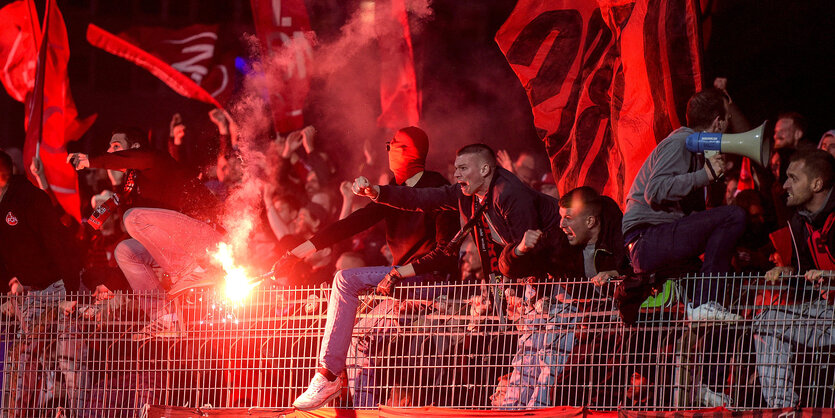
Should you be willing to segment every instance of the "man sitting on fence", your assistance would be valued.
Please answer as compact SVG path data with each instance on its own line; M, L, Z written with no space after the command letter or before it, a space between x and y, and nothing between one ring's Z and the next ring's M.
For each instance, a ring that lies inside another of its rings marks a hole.
M772 282L786 282L791 290L793 304L770 309L759 315L755 321L755 344L757 355L757 368L764 397L769 408L797 407L801 398L794 388L794 372L792 362L795 345L802 345L809 349L835 345L835 333L832 328L835 312L831 306L833 293L819 290L822 284L828 285L835 266L835 199L832 192L835 181L835 159L823 150L807 150L792 155L787 172L788 177L783 187L788 193L787 205L797 210L788 222L794 245L791 267L776 267L766 273L766 280ZM792 272L803 276L791 276Z
M457 230L457 218L453 212L434 211L425 213L403 211L375 203L370 203L347 217L329 226L290 251L283 260L298 260L367 229L382 221L386 222L386 238L394 257L394 266L361 267L338 271L333 282L319 362L320 367L306 391L294 401L293 406L301 410L309 410L321 407L340 393L342 381L338 376L344 371L361 294L375 288L378 293L389 296L397 283L407 278L411 282L429 282L443 280L447 274L454 274L456 267L456 257L447 255L442 251ZM395 173L395 183L410 189L417 189L442 186L449 183L438 173L424 168L429 145L426 133L417 127L406 127L398 131L387 146L390 169ZM363 366L358 373L350 373L355 406L374 407L378 402L379 391L375 390L373 368ZM386 307L397 308L397 301L386 301L374 310L365 322L380 325L386 321ZM351 360L371 366L374 359L368 359L368 350L355 351ZM292 262L280 261L276 270L287 270ZM371 339L380 326L370 326L367 335ZM430 298L435 295L422 295Z
M194 173L180 164L169 155L151 148L141 130L134 128L114 130L106 154L91 157L82 153L69 154L67 160L77 170L96 168L126 172L119 206L124 211L123 220L125 228L132 238L120 242L113 253L117 263L135 292L143 293L139 299L139 305L152 321L131 337L138 341L156 338L180 338L183 334L178 317L165 300L165 291L156 271L160 267L173 281L167 293L175 295L191 288L212 285L218 278L207 271L210 267L206 249L214 249L223 236L219 222L222 206L220 201L199 181Z
M746 218L745 211L736 206L722 206L705 210L705 186L721 180L724 168L724 157L720 154L707 158L686 149L685 138L697 131L723 133L729 123L728 100L720 90L708 89L691 96L687 106L687 126L677 129L655 147L638 172L627 197L622 229L635 272L651 274L694 260L704 253L704 261L701 268L702 274L720 274L732 271L731 261L737 241L744 231ZM724 284L717 279L703 279L696 282L690 298L692 304L688 306L688 317L692 320L735 320L741 317L724 310Z

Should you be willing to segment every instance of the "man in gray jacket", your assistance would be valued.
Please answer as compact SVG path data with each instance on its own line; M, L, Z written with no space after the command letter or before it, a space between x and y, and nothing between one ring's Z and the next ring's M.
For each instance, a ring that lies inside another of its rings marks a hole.
M705 210L705 187L720 180L724 169L724 158L720 153L705 159L703 155L688 151L685 142L688 135L698 131L723 133L729 122L728 99L719 90L711 88L697 93L687 102L687 127L678 128L656 146L639 171L628 194L622 227L630 259L636 273L653 273L672 265L682 265L704 253L704 259L700 272L704 274L731 272L731 259L737 241L744 231L746 218L744 210L736 206L724 206ZM693 320L733 320L739 317L726 311L722 305L724 297L723 283L717 279L701 279L689 292L688 316Z

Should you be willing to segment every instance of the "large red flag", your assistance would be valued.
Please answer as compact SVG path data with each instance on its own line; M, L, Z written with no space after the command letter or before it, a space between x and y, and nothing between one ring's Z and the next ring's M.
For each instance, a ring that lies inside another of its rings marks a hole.
M217 28L197 25L178 31L172 31L156 28L138 28L136 32L143 45L148 44L155 48L153 54L134 44L135 40L126 34L119 36L114 35L91 23L87 29L87 39L89 43L110 53L128 60L149 71L180 95L207 103L220 108L221 104L212 95L198 84L208 73L208 64L214 53L214 42L217 37Z
M689 97L701 87L701 67L696 10L692 0L623 0L618 2L573 0L548 1L521 0L496 35L496 41L527 91L538 133L543 140L561 193L580 185L592 186L622 203L635 175L655 145L684 120L684 108Z
M2 66L0 72L2 83L9 95L19 102L24 102L29 94L33 91L37 64L38 47L41 37L41 30L32 0L19 0L7 5L0 10L0 21L5 22L0 27L0 62ZM79 120L77 110L69 89L69 84L65 83L64 119L66 124L65 133L66 142L76 140L89 128L95 119L95 114L83 120Z
M404 0L376 1L375 16L375 24L377 28L381 62L381 84L380 88L381 108L381 113L378 119L378 126L397 129L407 126L414 126L418 124L420 111L420 99L415 72L412 42L406 7Z
M66 69L70 54L66 29L63 18L54 0L47 0L42 39L39 48L36 75L32 92L26 99L26 110L28 122L23 154L24 164L28 167L36 153L40 156L51 192L67 213L81 221L80 206L76 171L66 162L66 144L70 134L79 135L85 131L93 121L94 116L80 122L75 121L76 112L73 103L67 94L69 90ZM36 13L33 7L30 12Z
M251 0L255 26L262 50L262 66L266 75L275 128L280 134L304 128L303 109L309 90L309 72L312 56L312 46L313 36L305 5L303 0L285 0L278 2L270 0Z

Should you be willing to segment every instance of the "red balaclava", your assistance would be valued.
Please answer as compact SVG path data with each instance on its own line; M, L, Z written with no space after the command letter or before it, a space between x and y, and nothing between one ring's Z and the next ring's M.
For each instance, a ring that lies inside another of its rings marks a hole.
M428 138L425 132L419 128L410 126L397 131L393 139L390 143L390 149L388 153L389 159L389 166L395 177L396 184L403 184L406 180L425 169L425 162L428 151Z

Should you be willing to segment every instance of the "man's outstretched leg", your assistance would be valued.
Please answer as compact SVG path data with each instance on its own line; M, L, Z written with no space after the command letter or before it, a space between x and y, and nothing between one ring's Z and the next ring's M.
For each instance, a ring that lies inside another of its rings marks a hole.
M206 277L204 267L208 268L208 251L213 250L224 237L210 225L175 211L156 208L132 208L125 213L124 220L125 228L132 238L139 242L145 250L162 269L172 277L174 283L168 293L173 296L192 288L214 285L218 277Z
M319 357L320 367L309 385L308 389L293 402L293 406L300 410L311 410L319 408L338 396L342 387L342 383L338 376L344 371L348 352L350 345L359 302L359 295L364 292L373 289L391 269L391 267L364 267L339 271L335 276L328 306L327 319Z

